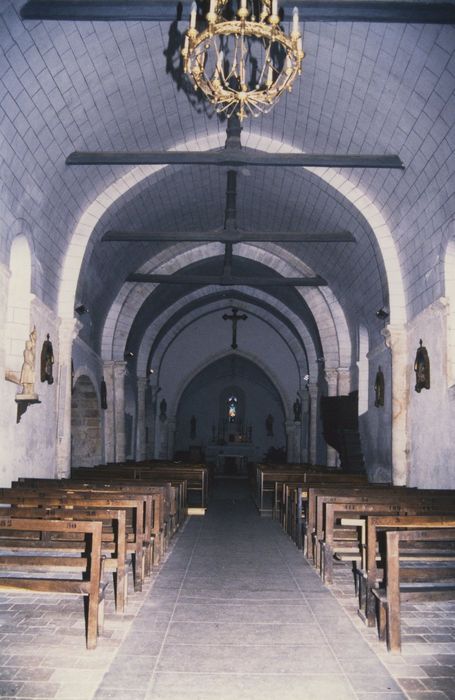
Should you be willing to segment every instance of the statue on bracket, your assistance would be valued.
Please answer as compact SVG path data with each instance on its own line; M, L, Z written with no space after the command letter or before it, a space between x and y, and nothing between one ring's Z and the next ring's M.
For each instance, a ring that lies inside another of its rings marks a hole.
M165 399L163 398L160 403L160 413L159 418L161 422L165 422L167 418L167 403Z
M273 424L274 420L273 416L269 413L266 418L265 424L266 428L266 432L267 436L273 436Z
M30 333L29 338L26 342L23 354L24 358L20 376L20 383L22 386L22 392L19 393L23 398L28 397L35 399L38 398L35 392L35 364L36 344L37 332L35 326Z
M381 366L378 366L377 374L376 375L374 387L375 395L375 406L378 407L384 406L384 375Z
M298 396L297 397L293 405L294 417L294 421L296 422L300 422L301 420L302 409L302 405L300 400Z
M43 343L41 354L41 382L46 382L51 385L54 381L53 374L53 366L54 362L53 347L50 338L49 334L47 334L46 339Z
M15 400L17 404L17 417L16 422L19 423L23 414L25 413L29 405L41 403L38 394L35 393L35 368L36 342L37 336L36 329L34 326L25 344L25 348L23 353L24 359L21 371L19 383L22 385L22 391L16 395Z
M103 375L101 380L100 387L100 395L101 409L105 410L108 408L107 401L107 389L105 380Z
M416 354L414 366L414 369L416 377L415 391L420 393L423 388L428 389L430 388L430 362L427 350L423 345L422 339L420 339L418 348Z

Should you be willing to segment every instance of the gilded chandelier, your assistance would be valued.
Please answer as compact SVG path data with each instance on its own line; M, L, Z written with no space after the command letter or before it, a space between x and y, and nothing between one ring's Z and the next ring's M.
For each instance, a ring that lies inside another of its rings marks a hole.
M217 112L224 112L229 116L236 112L242 121L247 115L257 116L270 111L283 92L291 90L295 79L301 72L301 66L304 55L302 48L302 37L300 32L298 10L294 8L290 34L286 35L280 26L277 0L241 0L235 17L227 20L223 15L230 0L210 0L210 7L206 17L206 26L200 32L196 27L197 5L193 2L191 10L190 23L182 50L184 69L194 84L214 106ZM259 14L257 18L253 14L255 6Z

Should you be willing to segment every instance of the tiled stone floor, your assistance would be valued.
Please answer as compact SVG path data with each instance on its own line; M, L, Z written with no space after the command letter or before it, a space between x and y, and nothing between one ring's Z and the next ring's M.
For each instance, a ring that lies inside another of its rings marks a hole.
M275 521L258 517L243 482L220 480L205 518L193 517L179 535L166 562L141 594L131 594L127 616L115 616L111 598L107 603L105 632L94 652L85 650L80 600L44 596L0 595L0 697L90 700L197 700L292 700L396 700L407 697L417 700L446 700L455 696L452 686L455 672L455 606L415 607L406 613L404 655L390 658L372 630L366 629L356 616L349 571L343 566L336 571L334 588L329 591Z

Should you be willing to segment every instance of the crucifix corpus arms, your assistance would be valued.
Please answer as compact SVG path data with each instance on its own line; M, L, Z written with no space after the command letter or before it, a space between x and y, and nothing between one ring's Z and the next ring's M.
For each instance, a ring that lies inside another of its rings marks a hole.
M249 317L245 314L238 315L238 308L232 307L232 315L224 314L223 316L223 320L228 320L232 321L232 341L231 348L235 350L238 347L236 342L237 338L237 322L240 320L245 320Z

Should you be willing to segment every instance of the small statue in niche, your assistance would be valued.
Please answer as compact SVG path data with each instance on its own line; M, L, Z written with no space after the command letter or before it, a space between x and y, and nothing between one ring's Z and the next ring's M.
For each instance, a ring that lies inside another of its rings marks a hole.
M301 401L300 401L299 397L297 397L293 405L294 417L294 421L296 422L301 422L302 406Z
M167 418L167 403L165 399L163 398L160 403L160 413L159 418L161 422L165 422Z
M29 340L26 341L24 352L23 351L24 360L21 371L20 379L20 383L22 386L22 390L21 394L25 396L35 396L35 365L36 343L36 328L34 327L29 336Z
M105 380L103 375L101 380L100 387L100 393L101 409L105 410L108 408L107 403L107 389Z
M46 339L43 343L41 354L41 382L46 382L51 385L54 381L53 374L53 366L54 362L53 347L50 338L49 334L47 334Z
M190 439L194 439L196 436L196 417L193 415L192 414L190 421Z
M430 362L427 350L423 345L422 339L419 340L419 348L417 349L414 367L416 378L415 391L419 393L421 392L422 388L429 389L430 387Z
M266 418L265 424L266 428L266 435L269 436L273 436L273 424L274 420L273 416L269 413Z
M379 407L384 405L384 375L381 366L378 366L377 374L376 375L374 387L375 395L375 406Z

